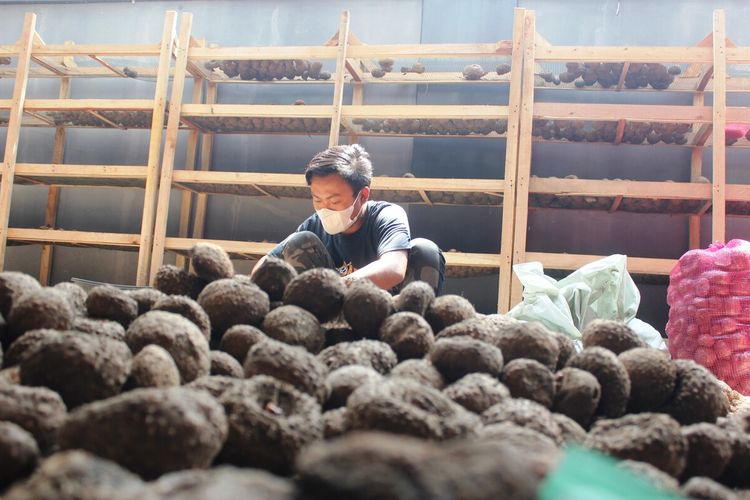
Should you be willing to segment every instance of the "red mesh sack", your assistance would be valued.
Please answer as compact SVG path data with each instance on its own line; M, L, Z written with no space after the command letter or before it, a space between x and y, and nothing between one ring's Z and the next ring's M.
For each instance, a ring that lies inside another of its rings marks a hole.
M670 353L674 358L691 359L705 366L734 389L746 395L750 394L750 241L735 239L726 244L716 243L703 250L691 250L683 255L670 273L667 301L670 307L669 318L666 328Z

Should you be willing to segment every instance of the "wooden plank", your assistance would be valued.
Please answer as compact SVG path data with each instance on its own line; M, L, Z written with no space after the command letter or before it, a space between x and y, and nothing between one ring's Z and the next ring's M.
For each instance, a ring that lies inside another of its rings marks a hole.
M617 91L621 91L623 87L625 79L631 63L629 62L625 62L621 71L621 74L618 81L617 88L616 86Z
M276 243L253 242L229 240L210 240L199 238L183 238L167 237L165 243L166 249L172 251L180 251L185 252L191 249L197 241L204 241L216 244L220 246L226 251L231 254L246 254L260 256L265 255L276 246Z
M34 54L38 56L72 56L87 57L92 54L96 54L100 57L122 57L131 56L133 57L160 56L160 44L77 44L71 45L49 44L34 48Z
M570 61L593 62L629 62L648 63L671 62L696 63L708 63L712 61L711 49L707 47L642 46L550 46L546 47L540 46L537 51L536 61L559 61L563 62Z
M351 78L352 83L361 83L363 79L363 73L366 69L364 61L351 59L352 58L345 58L345 67ZM338 46L340 35L340 31L337 31L334 35L327 40L325 44L327 46ZM358 39L356 42L352 37L352 33L348 32L348 44L361 44ZM347 77L344 74L342 78Z
M728 64L750 64L750 47L744 46L746 47L735 47L726 49L727 59Z
M352 82L352 105L362 105L364 101L364 85L360 82ZM350 127L348 136L349 144L355 144L358 142L359 138L357 134L352 127L351 129Z
M341 14L340 21L336 64L335 83L334 87L331 122L328 147L338 145L343 103L344 79L345 67L348 47L349 27L349 12L345 9Z
M125 131L125 127L118 124L108 119L96 111L94 110L87 110L87 112L101 121L113 128L117 128Z
M513 260L513 241L515 229L516 191L517 166L519 150L520 125L519 121L523 87L524 25L525 9L515 8L514 13L511 67L516 68L511 71L509 95L509 106L504 174L504 195L502 211L502 217L499 280L498 289L498 312L505 313L509 310L511 301L511 289L513 278L512 268Z
M714 70L713 65L709 65L703 73L701 78L696 87L696 90L700 92L704 91L707 87L713 76ZM725 47L735 47L734 43L728 40L725 40ZM713 41L713 35L712 38Z
M703 145L710 132L710 124L704 124L700 129L707 128L706 132L699 132L696 137L696 142L698 147L693 147L691 153L691 182L697 182L698 178L702 175L702 163ZM700 247L700 227L701 217L698 215L691 215L688 220L688 232L689 234L688 249L696 249ZM698 106L703 106L705 95L703 92L696 92L693 97L693 105ZM705 137L701 139L701 134L705 134Z
M518 157L515 223L513 241L513 265L526 261L526 251L528 220L529 194L532 153L532 127L534 104L534 78L533 65L536 60L533 38L535 31L535 13L527 10L524 14L524 44L522 88L522 98L519 119L519 152ZM511 307L520 302L522 294L522 286L519 280L514 276L511 286Z
M178 237L189 237L190 216L192 207L193 193L189 191L184 191L181 196L180 217L178 232ZM196 158L198 150L199 131L193 128L189 133L186 148L185 170L190 171L195 170ZM193 84L192 102L201 102L203 95L203 81L199 78L195 78ZM176 258L176 266L182 268L187 267L187 260L184 255L178 254Z
M16 163L21 122L24 109L32 47L35 31L36 15L32 13L27 13L24 19L23 30L18 44L20 49L17 55L17 70L13 90L12 102L9 117L2 170L2 178L0 182L0 271L4 270L9 218Z
M606 257L602 255L568 254L542 253L540 252L527 252L527 261L537 261L542 263L544 267L549 269L570 270L576 270L589 263L600 259ZM629 273L635 274L658 275L668 275L678 260L674 259L640 258L628 256L627 261L627 269Z
M488 254L453 252L445 252L446 266L499 268L500 260L498 254ZM202 241L213 243L219 245L226 251L231 254L250 255L259 257L265 255L276 246L276 243L239 241L233 240L214 240L200 239ZM186 252L192 248L199 239L194 238L185 238L167 237L165 243L167 250L179 252Z
M91 109L105 110L142 111L152 110L154 106L154 100L142 99L28 99L26 102L26 109L34 111L85 111Z
M34 244L58 244L104 246L109 246L137 248L139 244L139 234L111 233L49 229L8 228L7 235L9 240Z
M659 105L609 104L587 103L583 104L565 103L534 103L534 118L591 120L610 121L621 119L637 122L654 122L711 123L711 108L706 106Z
M48 190L47 204L46 206L44 223L45 227L52 228L56 227L57 212L59 204L60 188L52 185ZM47 286L49 283L52 267L54 248L52 245L43 245L41 250L39 280L40 284ZM65 127L56 127L52 158L53 164L60 164L64 163L64 158L66 131ZM70 94L70 84L71 82L69 77L62 77L60 81L59 97L63 99L69 98ZM16 164L16 170L18 174L20 171L20 164Z
M708 139L712 135L713 127L711 123L703 123L700 127L696 133L693 140L693 147L701 147L705 146Z
M614 144L617 145L621 144L625 126L626 123L624 119L619 119L618 122L616 131L616 135L615 139Z
M51 119L41 114L32 112L25 109L25 113L49 125L54 127L56 126L55 122Z
M202 238L204 234L206 212L208 195L204 194L197 195L193 231L193 238ZM213 145L214 141L214 133L203 134L201 141L200 166L202 172L210 171ZM217 92L218 88L215 83L207 82L206 104L214 104L217 100Z
M166 12L161 41L159 61L159 72L156 82L153 103L153 109L147 166L148 170L145 189L138 257L136 280L136 285L146 285L149 279L150 263L150 257L152 248L155 213L159 176L159 168L162 132L165 112L171 52L175 39L176 12L172 11Z
M458 44L400 44L378 45L360 45L352 46L348 57L355 59L375 59L385 57L401 58L420 57L445 58L458 58L480 56L511 55L511 41L501 41L494 43ZM232 59L236 60L271 59L335 59L337 54L336 47L316 46L293 46L291 47L234 47L212 48L191 48L189 55L191 60Z
M373 177L372 182L372 189L379 190L416 191L485 192L503 193L506 185L504 180L481 179L429 178L383 177ZM175 170L172 177L173 181L185 184L205 183L233 185L250 185L284 187L306 187L307 185L303 174L282 174L254 172Z
M78 164L63 164L59 163L47 164L25 163L17 163L16 168L16 174L28 177L55 177L78 178L123 179L145 179L147 168L143 166L129 165L100 165Z
M342 117L350 118L410 118L443 119L495 119L507 117L508 106L480 105L342 105ZM333 107L328 105L307 105L303 106L289 105L188 104L183 104L181 114L186 117L292 117L327 118L332 116ZM690 109L690 106L661 106L659 110L662 114L684 108ZM682 121L693 121L695 111ZM581 108L571 107L575 113L586 112ZM710 109L705 109L706 120L710 120ZM641 106L649 109L655 106ZM597 105L601 106L620 106L618 105ZM606 108L601 113L610 112Z
M725 138L726 114L726 83L727 75L725 15L723 10L715 10L713 14L713 60L714 74L713 97L712 170L713 187L712 192L712 242L725 241L726 207L726 155Z
M89 58L97 62L101 65L106 68L111 72L120 77L127 78L127 75L120 69L113 66L106 61L102 59L95 54L89 54Z
M745 107L733 106L725 110L726 121L730 123L737 123L750 124L750 107Z
M453 44L399 44L377 45L362 45L350 46L349 57L357 59L377 59L386 57L397 58L459 58L479 56L510 56L512 47L511 40L504 40L493 43Z
M51 61L45 59L34 54L34 48L38 46L44 46L45 44L43 40L39 34L35 32L34 37L31 58L32 61L41 66L56 76L65 76L67 73L67 68Z
M622 195L617 195L619 196L616 196L613 202L608 211L612 213L616 212L618 210L621 203L624 198Z
M185 72L193 17L191 13L182 13L175 65L175 76L172 83L172 93L170 99L168 121L160 175L157 204L153 235L153 243L150 261L149 283L152 283L163 262L165 248L164 245L166 234L172 184L172 177L176 152L180 119L180 110L184 92Z
M684 78L695 78L699 77L702 71L703 65L698 63L694 63L689 65L687 69L683 73L681 77ZM712 43L713 33L710 33L695 45L698 47L712 47Z
M450 119L499 119L508 117L508 106L480 105L367 105L353 106L343 106L343 116L349 118L371 118Z
M285 46L281 47L261 46L253 47L191 47L188 56L190 61L231 59L232 60L277 60L310 59L335 59L337 55L337 47L315 46Z
M626 198L643 198L689 200L709 200L711 195L711 189L709 184L682 182L628 181L576 179L531 178L530 183L530 191L536 194L553 194L561 196L590 196L611 197L622 196Z
M297 117L324 118L331 118L333 111L332 105L306 105L302 106L290 105L249 105L227 104L183 104L181 114L185 117Z

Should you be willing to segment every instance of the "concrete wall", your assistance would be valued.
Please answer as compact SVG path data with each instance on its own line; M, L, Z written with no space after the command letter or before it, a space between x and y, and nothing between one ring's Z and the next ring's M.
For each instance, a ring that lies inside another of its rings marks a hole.
M728 34L737 44L750 45L745 23L750 17L750 4L743 0L711 1L574 0L463 0L288 0L218 1L88 2L0 2L0 43L12 43L19 36L25 10L38 13L38 30L48 44L72 39L79 43L153 43L159 39L165 9L194 13L193 35L222 46L321 44L337 30L340 10L350 9L352 31L366 43L489 42L511 38L513 7L520 6L537 11L537 30L553 44L617 44L692 45L711 32L712 10L726 9ZM529 220L528 249L534 251L559 251L678 258L687 248L687 219L681 216L616 214L555 210L531 211ZM410 171L421 177L503 178L505 140L438 138L365 138L361 141L372 154L377 175L399 175ZM533 148L532 173L543 176L575 174L583 178L620 178L685 181L690 177L688 148L537 144ZM278 241L310 213L309 201L258 200L248 197L210 196L205 237ZM497 252L501 235L501 209L478 207L438 207L410 206L408 210L414 235L432 238L443 248L474 252ZM325 137L216 136L212 168L233 171L299 172L314 153L326 147ZM139 232L143 190L140 189L63 189L58 222L62 228L120 232ZM145 131L70 130L66 143L66 161L72 163L146 164L149 134ZM432 103L507 104L507 86L377 86L366 90L365 103ZM74 276L132 284L137 256L133 253L106 250L57 248L52 279L57 282ZM330 102L332 86L294 86L294 96L287 87L263 85L241 86L220 86L219 103L288 103L299 97L311 104ZM74 81L73 97L153 97L153 80L104 81ZM10 225L35 228L43 223L46 188L15 186ZM491 312L496 304L497 275L448 281L448 291L465 295L484 312ZM19 162L45 162L50 160L53 134L51 130L24 130L19 149ZM640 316L661 329L666 321L665 284L642 284L643 302ZM538 100L571 99L581 102L635 102L633 93L563 93L537 92ZM36 274L39 256L37 247L9 248L6 267ZM747 151L728 151L728 181L750 183ZM28 97L57 97L57 85L54 81L33 81ZM691 102L689 94L653 94L644 97L651 103L679 104ZM728 237L747 237L750 228L745 220L733 219L728 222ZM175 235L179 198L173 193L168 230ZM467 61L431 60L430 68L462 67ZM10 97L13 82L0 79L0 98ZM176 168L183 166L185 134L181 134ZM704 220L704 244L709 243L710 219ZM711 154L706 151L704 174L710 176ZM730 103L744 103L748 97L730 96ZM0 144L4 144L5 130L0 128ZM490 68L495 61L482 60Z

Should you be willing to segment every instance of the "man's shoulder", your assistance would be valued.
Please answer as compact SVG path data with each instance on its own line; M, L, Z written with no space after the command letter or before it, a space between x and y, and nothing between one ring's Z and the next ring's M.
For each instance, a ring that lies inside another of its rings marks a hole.
M406 212L401 206L385 201L369 201L368 210L371 215L376 218L388 218L386 219L406 217Z

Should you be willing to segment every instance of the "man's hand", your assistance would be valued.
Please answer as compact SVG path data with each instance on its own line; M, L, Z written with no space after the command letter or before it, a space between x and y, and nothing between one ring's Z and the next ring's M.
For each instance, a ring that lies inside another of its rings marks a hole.
M408 259L408 250L395 250L384 254L377 260L367 265L348 275L342 277L343 284L348 285L352 282L358 279L367 278L381 288L388 290L398 285L404 280Z

